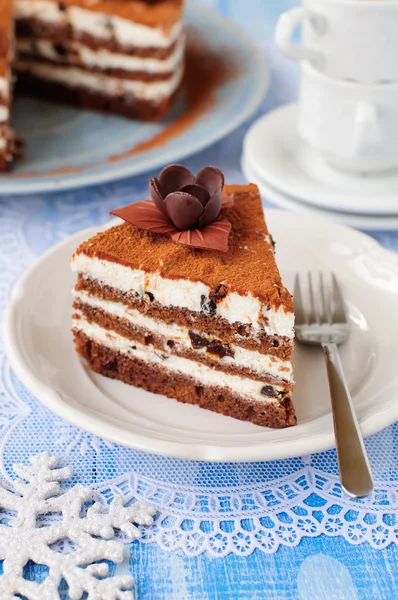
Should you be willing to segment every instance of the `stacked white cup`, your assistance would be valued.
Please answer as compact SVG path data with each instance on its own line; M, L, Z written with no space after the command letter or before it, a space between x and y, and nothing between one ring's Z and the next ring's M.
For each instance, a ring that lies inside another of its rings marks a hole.
M372 173L398 167L398 0L303 0L303 5L282 14L277 24L275 35L275 41L284 54L294 61L300 62L301 74L298 119L299 134L306 142L322 154L328 162L341 169L357 172ZM295 44L292 39L295 30L302 25L302 43Z

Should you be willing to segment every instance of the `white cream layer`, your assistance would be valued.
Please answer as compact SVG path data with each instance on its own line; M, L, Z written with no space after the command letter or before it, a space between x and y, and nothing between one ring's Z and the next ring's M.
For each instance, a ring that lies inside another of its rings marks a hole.
M0 106L0 123L3 123L8 121L9 115L9 111L8 107L1 105Z
M168 48L178 37L182 30L182 21L178 22L168 33L161 28L151 27L130 21L116 16L111 16L77 7L67 6L64 11L59 8L59 4L42 0L14 0L14 15L16 19L37 19L47 23L62 24L69 24L77 32L85 33L106 40L114 39L121 45L139 47Z
M131 95L136 98L150 101L159 102L164 98L171 96L178 86L181 80L183 69L179 68L171 77L166 80L160 81L146 81L124 79L104 74L87 72L83 68L73 67L64 67L61 65L56 65L43 63L32 60L16 60L16 67L19 72L28 73L36 78L51 82L55 82L73 88L82 88L112 96L122 96Z
M162 60L153 58L145 58L137 56L132 56L110 52L104 49L97 50L93 50L79 43L65 41L62 45L69 54L64 57L60 56L54 47L54 43L46 40L17 39L17 48L18 52L41 57L56 61L72 63L77 65L81 64L89 68L114 69L121 69L128 72L133 72L140 71L152 74L172 73L182 62L184 54L185 42L183 38L180 39L172 53L168 58Z
M135 269L108 261L89 257L83 254L74 255L71 265L73 270L96 280L103 284L125 293L134 292L142 296L147 292L152 293L157 301L164 306L174 306L198 312L202 311L203 297L209 302L210 287L201 282L193 282L185 279L177 280L163 278L157 273L147 273L140 269ZM222 301L217 304L217 315L222 317L232 324L237 322L251 325L256 336L261 330L270 335L285 336L289 338L294 338L294 313L286 313L282 307L276 310L272 308L268 309L259 299L249 294L243 296L236 293L229 293ZM264 324L264 315L269 320Z
M261 403L278 402L275 398L267 397L261 394L261 389L265 386L261 382L238 376L217 371L197 362L170 354L166 358L164 353L149 346L145 346L132 341L113 332L108 331L94 324L81 319L73 319L73 328L82 332L94 341L119 352L165 368L170 371L189 376L197 380L200 385L225 387L237 394ZM272 387L279 390L278 386Z
M166 338L164 349L167 353L169 350L166 344L166 340L172 340L183 350L192 350L191 340L189 334L189 329L174 323L168 324L163 321L152 318L119 302L115 302L101 299L82 291L74 292L74 298L78 299L88 305L102 310L114 317L123 318L133 325L141 327ZM234 352L234 357L226 356L221 358L216 355L211 355L213 359L218 360L221 364L237 366L250 369L260 375L270 375L292 381L293 374L291 362L236 346L231 344L231 348ZM194 351L200 354L207 354L206 349L202 348ZM198 334L203 336L202 332L193 330ZM205 335L209 340L209 335Z
M0 77L0 97L2 97L4 99L8 99L9 95L9 84L8 79L4 77Z

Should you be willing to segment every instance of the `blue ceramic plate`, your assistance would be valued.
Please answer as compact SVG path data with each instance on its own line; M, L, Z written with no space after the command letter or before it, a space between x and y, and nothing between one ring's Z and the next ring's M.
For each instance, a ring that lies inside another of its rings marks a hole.
M17 131L27 142L25 158L16 165L12 173L0 176L0 194L23 194L68 189L86 186L130 176L161 167L167 163L178 161L214 143L237 127L252 114L259 104L268 86L268 68L263 54L243 31L217 13L206 8L194 5L187 8L186 19L191 37L197 46L227 61L230 76L212 90L200 90L203 102L207 109L199 110L180 129L174 125L186 112L186 96L183 90L168 118L161 123L149 124L66 107L28 98L16 99L14 111L14 124ZM164 139L157 143L152 142L164 133ZM216 79L218 66L215 60L214 69ZM197 86L201 89L201 80L198 76Z

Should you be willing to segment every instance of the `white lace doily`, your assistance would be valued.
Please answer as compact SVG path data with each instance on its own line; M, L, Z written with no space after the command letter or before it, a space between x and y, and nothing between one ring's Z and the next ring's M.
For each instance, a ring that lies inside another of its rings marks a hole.
M215 464L171 459L145 454L111 444L67 424L47 410L28 393L13 375L0 344L0 469L3 479L12 480L12 464L25 462L27 457L47 449L74 467L76 481L93 486L107 499L119 492L127 501L134 496L158 508L154 524L141 532L143 543L156 542L166 550L182 549L190 556L206 551L215 556L224 556L231 552L241 556L250 554L255 548L268 553L275 552L280 545L296 546L304 536L342 536L351 544L370 543L373 548L383 548L397 540L398 490L396 460L398 449L398 426L393 426L365 441L377 483L372 497L362 500L349 500L343 495L338 479L335 451L302 458L264 463L234 464ZM0 200L0 319L14 282L32 260L54 243L80 229L109 220L108 211L115 206L145 197L148 176L73 193ZM185 163L195 172L205 164L219 164L229 181L244 182L239 167L242 140L246 126L222 142ZM266 99L263 109L289 100L292 93L283 82L282 71L279 65L271 92ZM398 235L385 233L377 236L387 247L398 248Z

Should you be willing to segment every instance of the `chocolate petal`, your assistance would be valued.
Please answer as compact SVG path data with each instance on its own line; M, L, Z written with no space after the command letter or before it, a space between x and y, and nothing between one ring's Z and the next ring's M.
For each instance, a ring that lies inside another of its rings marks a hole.
M221 189L218 189L213 196L209 201L205 207L202 215L199 220L199 227L201 228L205 227L215 220L218 216L221 210L222 202L222 193Z
M197 223L199 218L203 212L203 207L200 201L193 196L184 192L179 191L171 193L165 198L164 205L169 218L178 230L185 230L194 227Z
M222 252L227 252L228 248L228 239L232 226L230 222L227 219L221 218L201 230L198 229L194 230L182 231L169 234L172 239L176 242L186 246L201 249L214 250Z
M216 167L210 166L204 168L200 170L195 178L194 183L198 184L205 188L209 193L212 197L216 191L223 188L224 182L224 176L220 169Z
M159 180L155 177L151 177L149 184L149 190L151 198L154 203L159 210L166 216L167 216L166 212L163 206L163 199L162 195Z
M177 233L176 229L151 201L140 201L124 207L110 211L110 214L114 215L122 219L128 223L142 229L153 232L171 235L173 233Z
M194 183L194 176L190 170L182 165L174 164L163 169L158 178L159 186L163 199L172 192L178 191L182 187L191 183Z
M185 192L195 197L200 201L203 206L207 206L206 205L210 198L210 196L206 189L199 185L195 184L190 184L183 186L180 190L181 192Z

